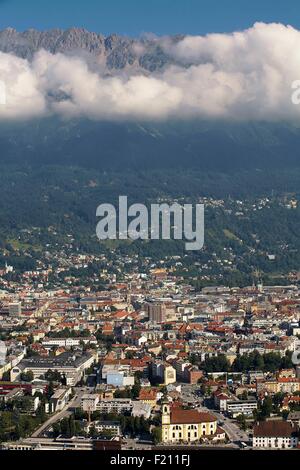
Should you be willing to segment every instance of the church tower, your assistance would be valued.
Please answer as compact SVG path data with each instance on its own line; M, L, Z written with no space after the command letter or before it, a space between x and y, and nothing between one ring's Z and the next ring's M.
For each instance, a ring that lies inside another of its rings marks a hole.
M126 310L131 313L132 311L133 313L134 309L131 303L131 281L128 285L127 293L126 297L126 301L127 305Z
M169 402L165 400L162 404L162 425L169 425L170 423L170 406Z

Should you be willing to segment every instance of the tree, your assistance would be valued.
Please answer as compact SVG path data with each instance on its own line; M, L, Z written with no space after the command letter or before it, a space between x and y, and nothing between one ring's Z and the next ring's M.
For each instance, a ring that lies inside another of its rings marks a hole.
M72 414L69 418L69 428L68 432L69 430L67 437L73 437L76 433L76 429L74 417Z
M70 431L69 422L68 418L63 418L60 422L60 434L62 434L64 436L70 437Z
M104 439L111 439L113 435L112 431L110 430L104 430L99 433L99 436Z
M219 356L206 358L203 364L202 363L202 367L207 373L214 372L226 372L230 371L230 363L227 358L224 354L220 354Z
M30 370L27 372L22 372L21 375L21 380L25 382L32 382L34 378L34 375L32 371Z
M162 428L160 427L156 427L152 429L151 434L154 444L156 445L161 442L162 438Z
M49 382L60 382L62 381L62 377L60 373L56 370L52 371L54 370L49 369L45 374L45 379Z
M23 396L25 397L21 397L14 401L16 408L24 412L28 412L31 410L32 406L32 401L31 397L27 396Z
M285 420L287 420L288 414L289 416L289 411L287 410L283 410L282 413L282 418Z
M132 351L128 351L127 353L126 351L126 357L125 355L126 359L133 359L134 357L134 355Z
M143 415L140 418L140 432L143 433L149 433L149 426L150 428L148 421L146 421Z
M89 436L92 438L94 438L98 436L98 433L96 429L94 424L92 424L89 430Z
M36 412L36 416L40 423L44 423L47 419L47 415L46 415L44 403L42 403L38 408Z
M53 433L54 437L58 437L60 434L61 430L60 423L56 422L53 425Z
M141 389L140 379L138 375L135 375L135 382L133 386L132 385L131 393L131 397L134 399L138 397Z
M282 403L284 398L286 394L287 393L279 392L273 395L273 400L274 408L278 409L275 411L279 411L279 408Z
M207 392L207 387L203 381L201 384L200 390L202 395L205 396L206 396Z
M48 386L47 389L47 396L46 394L48 401L49 401L54 393L54 386L52 381L50 381Z
M3 373L2 377L2 381L10 381L10 373L11 372L7 371Z
M246 418L244 414L241 414L237 416L237 422L241 430L246 431L247 427Z
M196 365L199 361L199 357L194 353L192 353L189 357L189 359L192 365Z
M259 415L260 419L264 420L268 417L269 417L272 411L273 407L273 402L271 397L265 397L261 406Z

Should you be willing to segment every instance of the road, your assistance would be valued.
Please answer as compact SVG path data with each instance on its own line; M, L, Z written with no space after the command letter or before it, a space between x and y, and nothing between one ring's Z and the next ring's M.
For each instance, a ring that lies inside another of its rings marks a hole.
M64 418L68 417L72 414L72 410L80 406L81 400L82 395L91 391L87 388L74 388L75 395L64 408L64 409L58 412L53 415L34 432L31 437L34 438L40 437L50 428L58 421L60 421Z
M62 419L67 417L71 415L73 411L70 411L69 407L72 403L72 400L63 410L57 413L52 416L41 426L33 433L31 437L33 438L42 437L42 436L45 432L49 428L55 423L62 420Z
M203 403L203 397L199 396L199 393L195 392L200 389L199 385L195 385L183 384L182 387L181 393L184 403L189 403L194 406L196 410L208 412L214 414L219 420L225 424L220 425L224 430L232 443L245 442L247 443L249 441L249 437L246 432L242 431L236 423L236 422L220 413L219 411L208 409Z
M220 413L213 410L213 414L218 418L218 420L224 422L221 426L227 434L229 438L232 442L246 442L246 444L249 440L249 437L247 433L239 428L239 427L234 421Z
M126 438L125 440L124 438L124 444L122 445L122 449L127 450L151 450L153 445L152 443L142 443L138 441L140 440L130 438Z

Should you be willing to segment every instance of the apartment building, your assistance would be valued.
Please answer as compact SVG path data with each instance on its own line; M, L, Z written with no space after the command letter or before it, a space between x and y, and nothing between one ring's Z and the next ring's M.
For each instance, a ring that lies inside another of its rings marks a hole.
M299 441L299 430L298 426L292 423L285 421L267 421L263 422L260 422L254 425L253 432L253 448L263 448L282 449L297 448Z

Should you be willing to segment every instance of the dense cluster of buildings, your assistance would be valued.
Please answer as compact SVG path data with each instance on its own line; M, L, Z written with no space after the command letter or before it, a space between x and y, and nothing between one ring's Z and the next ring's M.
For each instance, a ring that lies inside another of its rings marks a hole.
M35 294L30 290L2 291L0 309L0 331L6 355L0 366L0 400L9 403L19 395L47 394L50 384L53 390L46 403L41 400L32 407L32 414L42 403L46 413L52 415L69 409L69 403L75 395L76 407L86 414L80 426L85 435L109 435L111 439L125 439L126 433L115 416L125 416L144 419L148 424L148 434L160 434L156 441L162 445L206 444L233 445L246 441L255 447L298 447L299 423L289 418L299 408L300 382L300 368L293 361L300 347L300 292L296 286L270 287L259 285L246 288L208 287L199 292L191 285L175 277L172 270L155 266L146 273L134 273L121 279L111 275L106 290L90 292L84 288L63 288L52 291L41 290ZM263 414L269 397L276 400L277 406ZM103 415L112 418L103 422Z

